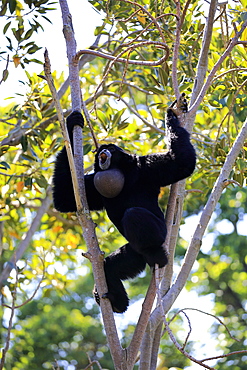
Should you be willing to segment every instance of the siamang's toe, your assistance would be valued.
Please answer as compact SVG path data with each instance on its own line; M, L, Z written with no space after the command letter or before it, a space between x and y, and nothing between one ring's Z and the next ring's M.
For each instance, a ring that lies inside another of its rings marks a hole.
M120 294L118 293L114 294L110 292L106 292L108 293L103 294L101 298L104 299L109 299L111 303L113 311L117 313L122 313L126 311L128 307L129 303L129 300L127 294ZM94 297L97 304L100 306L100 296L97 290L96 286L95 285L93 292Z
M155 264L158 264L160 269L161 268L164 267L168 262L168 256L166 250L162 247L157 249L151 253L147 253L144 255L143 255L146 261L149 265L150 267L154 267Z

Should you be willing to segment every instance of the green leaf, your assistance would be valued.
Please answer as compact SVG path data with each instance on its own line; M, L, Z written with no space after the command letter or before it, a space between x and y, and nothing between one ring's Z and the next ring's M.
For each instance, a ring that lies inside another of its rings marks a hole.
M29 162L33 162L33 161L37 162L37 159L35 157L22 153L21 158L25 159L23 160L28 160Z
M21 139L21 143L23 152L24 152L26 151L28 147L28 143L27 136L25 135L23 135Z
M125 23L126 22L123 22L119 21L118 23L125 32L128 33L128 29Z
M164 91L155 87L149 87L151 86L147 87L146 86L146 90L153 92L154 94L163 95L164 95Z
M83 154L85 155L89 153L92 149L92 145L88 143L84 145L83 148Z
M104 23L102 26L98 27L95 28L94 35L96 36L100 34L101 34L101 33L103 30L105 26Z
M8 22L4 27L3 29L3 33L4 35L7 31L11 23L12 22Z
M25 177L24 184L27 188L31 189L32 185L32 183L33 179L31 177L27 177L26 179Z
M7 69L5 69L2 74L2 80L5 81L6 81L9 75L9 73Z
M202 109L207 115L210 115L210 111L211 112L208 106L204 105L203 104Z
M222 103L221 105L218 101L209 99L208 101L211 106L219 108L220 107L222 107Z
M11 14L13 14L15 10L17 5L17 1L15 0L9 0L9 9Z
M33 54L38 50L42 48L35 45L34 45L28 49L27 52L29 54Z
M0 163L1 169L6 169L4 170L10 169L10 167L8 163L4 161L1 161Z
M166 71L161 67L159 69L158 67L159 79L163 87L166 87L168 82L168 75Z
M119 121L121 120L121 116L122 116L126 109L127 108L124 108L122 109L115 114L112 120L112 125L113 127L117 125L118 125Z
M118 130L122 130L126 128L127 128L130 123L126 121L128 120L126 119L122 121L118 126Z
M29 39L32 35L33 33L33 29L31 29L33 28L29 29L26 33L23 38L25 40Z
M36 178L35 179L38 185L42 188L46 188L48 184L46 179L43 175L39 175L41 176Z

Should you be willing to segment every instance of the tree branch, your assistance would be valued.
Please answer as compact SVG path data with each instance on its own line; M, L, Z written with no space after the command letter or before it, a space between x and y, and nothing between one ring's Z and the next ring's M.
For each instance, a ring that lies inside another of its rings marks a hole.
M77 216L83 228L83 236L87 245L88 250L87 254L91 261L96 285L99 295L102 297L107 290L103 265L103 255L100 251L95 233L94 223L91 219L89 214L85 192L83 168L83 154L80 147L81 145L81 139L74 141L76 161L76 168L80 167L80 173L78 177L79 182L82 184L80 188L82 196L83 209L80 209L80 206L77 202ZM72 110L80 110L82 98L81 97L78 69L78 57L76 57L76 44L73 31L72 18L66 0L59 0L61 9L64 27L64 32L67 48L67 53L69 62L72 105ZM115 368L120 370L125 368L123 365L125 361L124 356L124 352L120 344L115 323L110 301L106 299L101 299L101 307L104 324L109 345ZM81 130L78 126L80 132L78 133L81 137ZM80 150L78 152L77 150L78 145Z
M122 51L119 55L115 56L98 51L87 49L82 50L78 51L76 55L76 59L80 57L82 55L88 54L103 58L112 61L114 64L115 62L126 63L135 65L146 66L156 66L160 65L165 62L168 58L169 54L169 50L168 46L164 43L156 41L143 41L141 42L132 44L130 47ZM121 58L121 54L122 55L128 52L128 50L133 50L138 47L146 46L147 45L153 45L166 51L166 52L163 57L156 61L148 61L132 60Z
M190 104L191 105L193 104L197 97L205 79L206 74L208 65L208 55L209 47L211 42L214 20L216 11L218 3L218 1L216 0L211 0L210 3L209 13L208 16L205 29L204 30L203 37L202 46L198 62L197 67L196 69L197 73L195 80L192 94Z
M229 153L228 154L219 176L201 215L200 220L192 238L191 242L187 251L180 271L174 283L169 291L163 299L163 303L164 311L167 312L171 307L186 283L190 272L199 252L203 235L218 201L225 186L225 180L227 180L238 155L242 148L247 137L247 118ZM161 314L160 309L156 308L151 316L151 320L157 321Z
M16 264L22 257L29 245L34 234L38 228L40 224L41 220L43 216L48 210L52 202L51 192L51 188L49 187L46 192L46 196L43 200L41 205L37 211L37 213L31 224L31 225L25 237L20 243L16 249L10 260L7 263L0 276L0 285L1 287L8 278L10 273L15 266Z
M188 115L193 116L201 103L206 93L206 92L210 86L215 75L217 71L220 67L226 58L228 56L229 56L235 46L238 44L238 40L247 26L247 19L243 24L240 31L236 33L236 34L233 38L225 51L221 56L217 62L215 64L207 78L207 79L204 84L201 88L199 93L195 94L193 90L193 101L191 98L191 102L189 112L188 110ZM196 92L200 90L196 88Z

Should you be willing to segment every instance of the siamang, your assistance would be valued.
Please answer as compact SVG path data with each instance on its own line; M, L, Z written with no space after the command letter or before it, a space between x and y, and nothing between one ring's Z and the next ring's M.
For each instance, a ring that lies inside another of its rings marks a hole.
M136 276L145 269L146 264L152 267L157 264L161 267L165 266L168 261L167 253L163 246L167 232L163 213L158 204L158 198L161 187L175 183L191 175L194 170L196 158L195 151L190 141L189 134L180 124L174 109L168 108L166 121L169 150L165 153L140 156L128 153L114 144L101 145L95 156L94 173L84 175L86 192L89 209L93 211L105 209L110 219L127 241L126 244L106 257L104 261L104 267L108 291L102 298L109 298L114 312L122 313L128 308L129 300L122 281ZM53 193L54 205L57 210L63 212L71 212L76 211L76 207L70 171L65 146L58 155L56 159L53 181ZM71 142L73 147L73 137L72 132L75 125L83 127L84 123L83 117L80 112L74 111L67 119L67 127ZM94 294L98 305L100 298L96 290Z

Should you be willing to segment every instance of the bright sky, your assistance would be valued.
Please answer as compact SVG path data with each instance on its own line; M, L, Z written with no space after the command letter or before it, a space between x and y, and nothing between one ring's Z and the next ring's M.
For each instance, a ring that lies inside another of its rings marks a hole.
M42 61L45 48L48 49L52 69L60 72L64 71L66 76L68 75L65 41L62 31L62 22L60 9L49 12L46 16L52 21L52 24L44 20L41 22L44 28L44 32L40 31L37 35L35 33L35 39L38 46L42 46L42 48L34 57ZM91 7L87 0L70 0L69 5L70 11L72 15L73 23L78 50L88 48L95 41L94 31L95 27L101 25L102 23L100 15ZM16 69L12 63L10 63L9 70L9 76L7 80L0 85L0 105L8 105L13 100L3 100L10 96L13 96L15 101L21 102L21 98L17 96L15 97L15 93L23 93L23 84L18 81L27 81L27 78L23 69L19 65ZM42 66L36 63L32 63L27 66L28 73L35 73L39 74L42 70ZM5 67L6 61L0 61L0 75ZM7 45L6 44L5 38L0 33L0 45ZM3 46L2 46L1 50L5 50Z
M44 48L48 48L52 69L60 72L64 71L66 77L68 73L65 42L62 31L62 23L60 10L49 12L48 15L53 24L45 23L43 24L45 31L38 34L36 38L37 44L43 48L36 57L42 60L43 56ZM95 41L94 32L95 27L102 24L100 15L94 11L89 3L85 0L70 0L69 5L72 16L78 50L89 47ZM186 311L190 318L193 330L190 339L197 342L193 348L196 352L195 357L198 358L214 356L216 353L216 346L217 342L212 340L208 332L214 321L212 318L195 312ZM5 105L9 104L10 100L3 100L7 97L12 96L16 93L23 93L23 85L17 80L27 81L27 77L21 67L15 68L12 62L9 69L10 75L6 82L0 86L0 105ZM179 309L186 307L191 307L210 312L213 307L210 296L202 297L199 298L195 292L188 292L184 290L175 303L175 307ZM120 328L128 322L137 319L137 308L140 309L142 302L139 301L128 309L127 313L123 315L116 315L117 326ZM182 231L187 230L183 236L186 240L190 235L188 235L188 229L192 233L196 224L194 218L186 219L186 224L182 227ZM42 70L42 66L34 63L28 65L28 71L31 73L35 72L39 74ZM205 247L210 250L212 243L212 238L206 240ZM198 365L193 364L185 369L188 370L198 370ZM0 73L5 67L5 62L0 62ZM0 44L5 44L2 35L0 35ZM187 333L183 333L181 337L185 338ZM15 97L15 102L19 99ZM188 326L184 325L185 329Z

